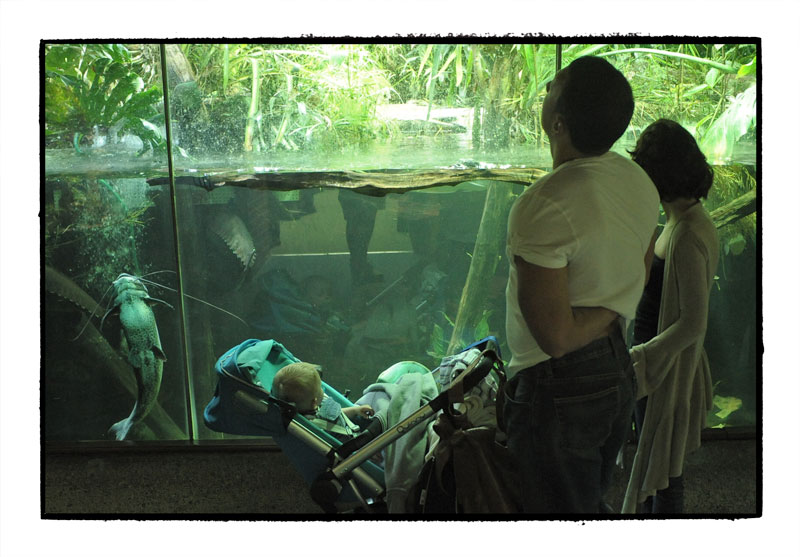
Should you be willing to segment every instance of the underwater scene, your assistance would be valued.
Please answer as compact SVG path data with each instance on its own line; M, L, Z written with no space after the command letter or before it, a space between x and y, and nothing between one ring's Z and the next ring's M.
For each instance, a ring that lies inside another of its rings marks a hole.
M550 169L551 157L539 117L545 87L560 64L586 54L607 56L630 80L637 106L630 128L612 149L626 156L642 129L657 118L675 118L694 133L716 173L706 206L717 226L721 247L705 342L715 389L709 428L753 427L759 420L759 321L755 45L287 44L52 44L43 45L44 96L42 205L43 435L46 442L189 441L245 438L213 431L203 424L203 411L217 386L216 360L246 339L275 339L301 360L321 366L323 380L353 401L395 362L413 360L433 370L443 358L488 335L496 336L505 359L505 291L508 275L505 242L508 213L518 194Z

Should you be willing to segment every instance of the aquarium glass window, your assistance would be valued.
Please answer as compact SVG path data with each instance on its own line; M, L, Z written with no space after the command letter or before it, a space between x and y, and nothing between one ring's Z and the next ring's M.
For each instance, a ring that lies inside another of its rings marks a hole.
M756 424L757 367L756 128L756 45L721 44L163 44L167 88L162 89L160 45L48 45L45 60L45 186L46 343L59 348L45 359L46 432L52 440L108 440L107 428L130 413L136 389L130 350L113 339L125 328L112 311L100 328L100 317L119 303L120 287L111 284L123 272L148 279L148 294L171 305L150 301L166 358L158 400L133 439L234 439L205 427L202 414L216 387L215 361L230 348L249 338L277 340L297 357L322 366L324 381L353 400L389 365L413 359L433 369L445 355L491 333L504 351L505 232L508 209L524 187L549 170L551 158L539 117L546 86L561 66L583 55L603 56L621 70L632 84L637 106L631 125L613 149L626 156L644 127L658 118L676 119L694 134L715 169L715 182L706 204L718 224L722 255L712 299L706 345L715 385L711 427ZM77 409L63 393L88 392L86 406Z
M157 45L87 44L52 44L44 46L44 119L43 132L45 172L43 180L43 367L42 400L45 441L187 440L186 381L176 287L176 258L172 220L166 191L149 186L146 179L163 171L167 164L160 62Z

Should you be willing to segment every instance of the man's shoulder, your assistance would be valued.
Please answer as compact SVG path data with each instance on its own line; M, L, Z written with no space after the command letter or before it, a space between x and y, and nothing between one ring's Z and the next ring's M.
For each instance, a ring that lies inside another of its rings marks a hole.
M577 159L568 162L539 179L524 193L531 197L543 197L551 200L568 199L580 194L581 190L592 189L608 182L615 186L625 187L646 195L651 195L658 202L657 190L645 171L633 161L615 152L609 151L602 155Z

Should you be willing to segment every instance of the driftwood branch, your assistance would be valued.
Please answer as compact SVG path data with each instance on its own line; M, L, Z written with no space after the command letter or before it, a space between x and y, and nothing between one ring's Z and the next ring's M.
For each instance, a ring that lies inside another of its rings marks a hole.
M753 213L757 210L757 198L756 189L751 191L735 199L729 203L710 212L710 216L716 227L721 228Z
M387 170L353 171L271 172L248 174L221 174L201 176L181 176L175 178L176 184L196 185L210 190L224 186L233 186L276 191L285 191L324 187L350 189L370 196L382 196L388 193L398 193L441 186L453 186L465 182L479 180L488 180L529 184L548 172L535 168L501 168L484 166L466 167L460 166L422 170L391 169ZM160 177L147 180L150 186L165 185L169 183L169 178Z

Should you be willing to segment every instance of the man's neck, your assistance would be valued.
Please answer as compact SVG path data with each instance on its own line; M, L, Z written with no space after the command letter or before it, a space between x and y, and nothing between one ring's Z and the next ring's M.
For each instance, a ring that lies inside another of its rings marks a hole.
M566 163L576 159L600 156L596 154L587 154L577 150L571 145L567 145L552 149L553 165L553 170Z

